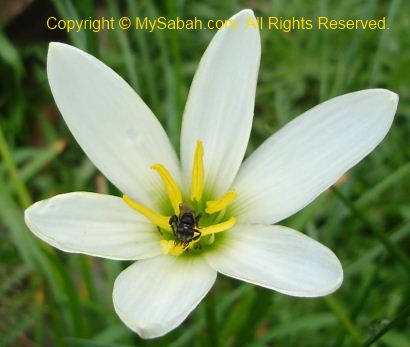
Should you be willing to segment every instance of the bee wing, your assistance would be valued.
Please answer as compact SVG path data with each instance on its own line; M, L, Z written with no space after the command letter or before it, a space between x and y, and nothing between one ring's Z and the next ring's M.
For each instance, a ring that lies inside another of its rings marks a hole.
M193 213L195 212L194 208L187 204L185 204L181 203L179 206L180 211L180 215L182 215L186 213Z

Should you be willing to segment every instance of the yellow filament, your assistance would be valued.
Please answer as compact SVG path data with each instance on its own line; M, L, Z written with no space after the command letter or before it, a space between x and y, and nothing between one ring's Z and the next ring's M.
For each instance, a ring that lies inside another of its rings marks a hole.
M194 157L193 168L192 172L191 191L191 201L200 201L202 197L203 190L204 184L204 168L203 157L204 151L202 141L198 139Z
M179 206L182 202L182 195L180 190L177 184L169 172L163 165L159 164L154 165L150 167L158 172L167 190L169 198L173 207L175 214L178 215L179 213Z
M161 244L163 254L179 255L183 253L184 251L184 249L182 245L180 244L175 245L175 242L171 240L161 240L160 242L160 246Z
M211 214L224 210L229 204L231 204L234 199L236 199L237 195L234 191L228 191L222 198L218 200L212 201L208 201L206 204L207 206L205 210L206 213Z
M235 225L236 221L237 220L233 217L232 217L226 221L221 223L208 226L200 229L201 233L201 237L216 233L225 231L231 228Z
M171 226L169 225L169 221L170 217L164 216L139 203L135 201L126 195L123 195L123 199L127 204L130 207L146 217L149 220L156 225L163 229L167 231L172 232Z

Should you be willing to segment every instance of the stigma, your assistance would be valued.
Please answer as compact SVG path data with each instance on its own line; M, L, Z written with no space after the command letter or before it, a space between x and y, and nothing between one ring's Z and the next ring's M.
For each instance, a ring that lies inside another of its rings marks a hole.
M151 167L160 177L166 189L169 201L172 206L173 212L171 216L163 215L145 206L125 195L123 197L124 202L130 207L141 214L158 227L163 237L160 243L163 253L177 256L189 252L199 252L204 248L213 244L217 234L229 230L235 225L236 221L235 217L231 216L226 217L225 214L227 208L238 195L233 191L229 191L218 199L214 200L203 201L205 176L205 169L203 159L204 153L204 149L202 141L198 139L194 155L191 182L189 198L184 200L181 190L168 170L161 164L156 164Z

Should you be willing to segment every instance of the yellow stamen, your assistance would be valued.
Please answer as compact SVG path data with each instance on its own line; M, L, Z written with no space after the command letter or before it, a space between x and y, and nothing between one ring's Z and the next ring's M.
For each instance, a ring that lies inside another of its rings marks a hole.
M191 201L200 201L202 197L203 190L204 184L204 168L203 157L204 151L202 141L198 140L194 156L194 160L192 173L191 190Z
M160 246L161 244L163 254L179 255L183 253L184 251L184 249L181 244L179 244L175 245L175 242L171 240L161 240L160 242Z
M224 210L229 204L231 204L234 199L236 199L237 195L234 191L228 191L223 197L218 200L213 201L209 201L206 203L207 207L205 210L206 213L211 214Z
M201 237L216 233L225 231L233 227L236 222L236 218L232 217L226 221L221 223L208 226L200 229L201 233Z
M129 206L135 210L143 215L153 223L163 229L167 231L172 232L171 226L169 225L169 221L170 217L164 216L139 203L135 201L126 195L123 195L123 199L127 204Z
M182 202L182 195L180 190L177 184L169 172L163 165L159 164L154 165L150 167L158 172L167 190L169 198L173 207L175 214L178 215L179 213L179 206Z

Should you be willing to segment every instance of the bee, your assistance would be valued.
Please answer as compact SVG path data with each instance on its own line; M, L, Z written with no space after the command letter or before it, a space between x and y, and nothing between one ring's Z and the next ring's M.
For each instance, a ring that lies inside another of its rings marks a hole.
M197 230L199 221L201 217L201 214L195 216L195 210L190 206L186 204L180 204L179 207L180 211L179 216L174 215L170 218L169 223L173 231L173 235L176 237L175 244L176 245L180 242L183 246L183 248L186 248L192 240L193 241L198 240L201 236L201 231Z

